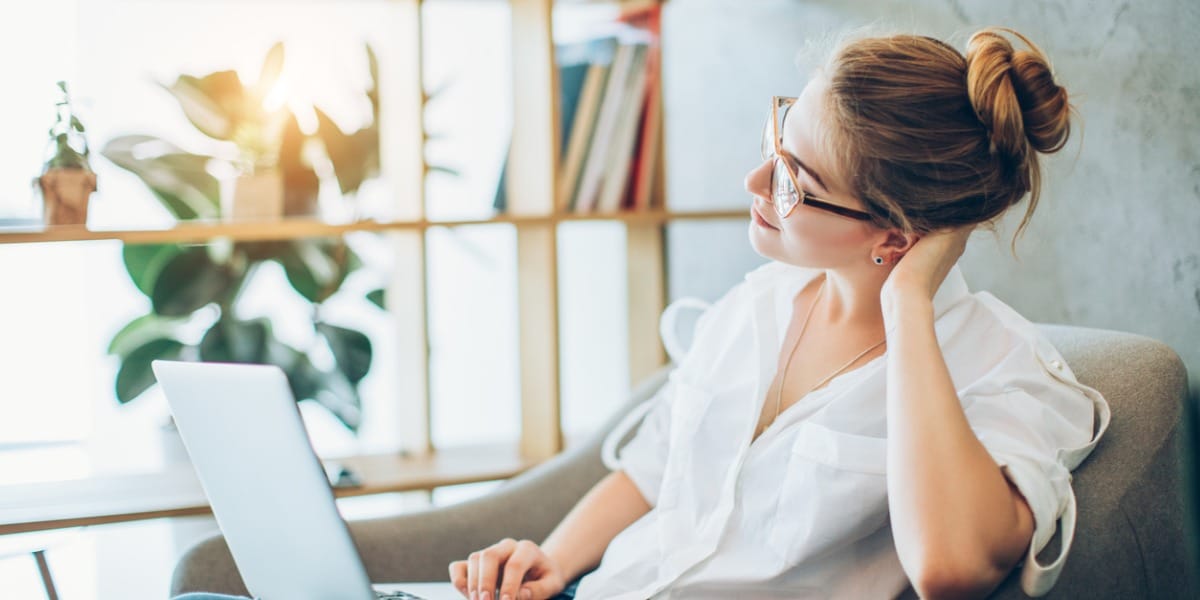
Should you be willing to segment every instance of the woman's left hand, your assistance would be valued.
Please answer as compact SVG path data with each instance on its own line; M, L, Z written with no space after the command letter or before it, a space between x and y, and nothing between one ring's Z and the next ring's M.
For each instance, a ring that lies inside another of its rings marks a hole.
M902 299L917 298L931 301L949 271L957 262L964 250L969 235L976 227L971 225L933 232L918 239L898 261L889 274L881 289L881 300L886 318Z

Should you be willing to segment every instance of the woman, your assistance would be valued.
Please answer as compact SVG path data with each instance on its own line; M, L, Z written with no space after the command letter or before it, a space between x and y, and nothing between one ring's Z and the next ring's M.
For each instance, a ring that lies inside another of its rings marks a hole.
M749 237L754 249L771 261L752 271L700 316L691 346L662 388L609 435L606 449L626 435L626 425L645 415L633 438L605 462L615 470L593 487L543 543L507 538L449 564L449 578L465 596L484 600L698 598L892 598L912 587L923 597L986 596L1019 564L1023 590L1039 596L1052 586L1069 550L1075 515L1070 472L1092 451L1108 425L1108 405L1097 391L1078 382L1059 354L1029 321L987 292L970 292L956 263L974 226L993 223L1028 193L1031 199L1017 234L1024 229L1038 201L1038 154L1058 151L1068 139L1070 106L1040 50L1012 30L988 28L970 37L966 56L936 39L910 35L848 39L837 46L796 99L774 97L764 133L763 162L744 178L753 199ZM1046 566L1036 556L1056 531L1059 517L1064 521L1060 555ZM1005 34L1013 34L1029 47L1017 51Z
M1037 203L1039 184L1038 154L1058 151L1068 139L1070 106L1040 50L1012 30L986 29L970 37L966 56L934 38L901 35L844 41L794 100L773 98L764 138L763 162L744 178L752 203L751 245L770 261L753 271L701 315L689 350L659 392L643 406L645 418L604 479L581 500L542 544L506 539L449 564L450 578L465 596L487 600L555 597L568 583L576 599L713 598L892 598L912 587L923 597L985 597L1022 561L1021 587L1032 596L1051 588L1069 548L1075 513L1069 472L1092 451L1109 422L1108 404L1096 390L1078 383L1060 355L1028 321L987 292L970 292L956 263L974 226L992 223L1031 192L1020 235ZM1035 558L1055 532L1063 518L1061 555L1047 566ZM1006 34L1015 35L1029 47L1015 50ZM606 442L622 439L627 428L619 425Z

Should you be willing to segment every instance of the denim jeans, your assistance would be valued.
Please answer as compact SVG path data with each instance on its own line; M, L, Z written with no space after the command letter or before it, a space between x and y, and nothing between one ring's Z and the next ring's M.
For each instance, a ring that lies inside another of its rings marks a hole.
M219 594L204 592L189 592L172 597L171 600L254 600L249 597L223 594ZM575 596L575 592L583 576L582 574L580 577L567 584L563 591L550 600L573 600Z

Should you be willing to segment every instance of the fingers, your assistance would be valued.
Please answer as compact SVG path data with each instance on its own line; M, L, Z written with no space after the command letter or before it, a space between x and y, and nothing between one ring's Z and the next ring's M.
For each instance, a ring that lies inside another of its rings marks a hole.
M473 593L478 600L495 600L494 596L498 583L499 569L514 551L517 542L511 538L506 538L489 547L477 552L471 553L468 578L468 590Z
M464 597L469 597L468 584L468 560L453 561L449 565L449 571L450 581L458 591L464 595Z
M514 551L505 565L501 582L499 600L529 600L520 595L521 587L526 574L541 560L541 550L536 544L528 540L522 540L516 543Z

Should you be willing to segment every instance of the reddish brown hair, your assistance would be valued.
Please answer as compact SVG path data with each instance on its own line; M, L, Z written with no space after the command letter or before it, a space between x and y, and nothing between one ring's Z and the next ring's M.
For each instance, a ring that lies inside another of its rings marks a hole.
M834 49L823 68L829 78L827 148L836 155L839 172L881 227L922 234L949 227L993 222L1030 192L1030 201L1013 241L1012 247L1029 222L1038 202L1041 178L1038 154L1060 151L1069 137L1071 108L1066 90L1055 82L1047 56L1024 36L1008 28L989 27L971 35L965 55L938 39L916 35L896 35L845 40ZM1015 49L1004 33L1009 33L1024 42L1028 49Z

